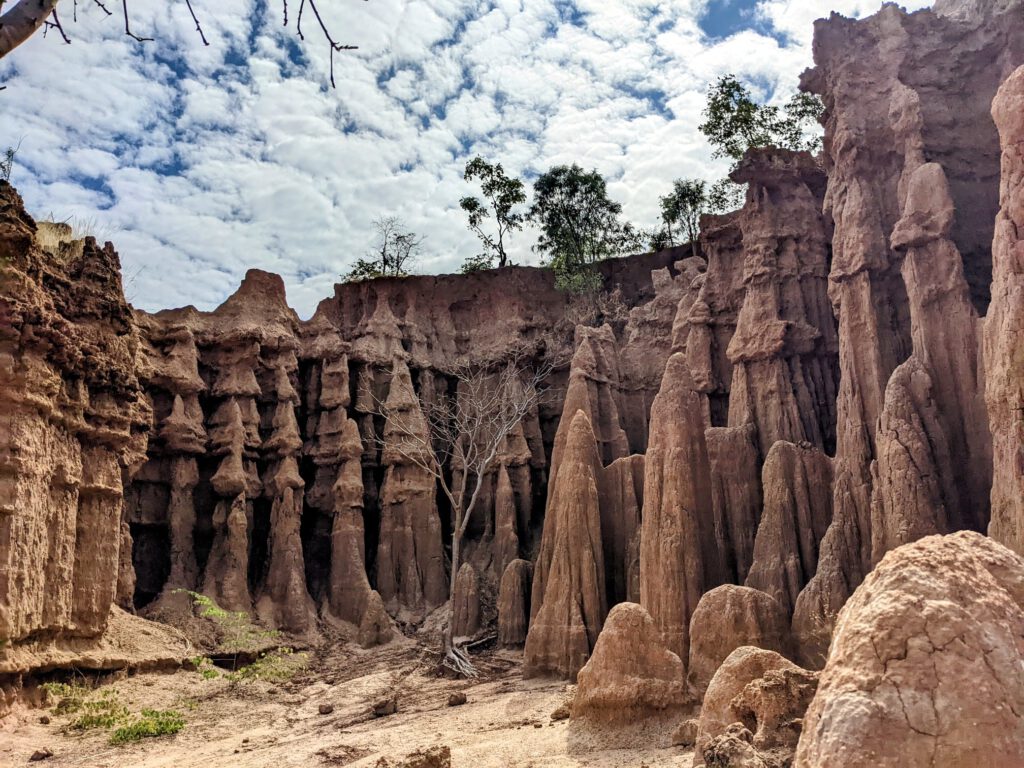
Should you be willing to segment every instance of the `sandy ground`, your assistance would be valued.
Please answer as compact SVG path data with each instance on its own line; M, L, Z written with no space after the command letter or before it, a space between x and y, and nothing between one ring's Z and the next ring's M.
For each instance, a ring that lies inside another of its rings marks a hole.
M560 682L522 679L520 654L495 652L475 657L482 677L471 681L447 679L436 674L436 657L412 640L401 640L371 652L340 644L313 653L308 670L286 684L231 683L223 679L205 680L195 672L181 671L171 674L141 674L110 682L120 699L135 712L143 708L176 708L187 717L187 726L175 736L147 739L129 746L111 747L106 731L72 734L62 730L70 718L52 714L49 710L21 708L0 723L0 766L26 766L33 752L45 748L53 752L52 758L33 764L49 768L68 766L95 768L284 768L288 766L344 766L374 768L382 756L395 763L415 750L436 745L450 746L453 768L538 768L552 766L655 768L689 765L686 749L666 747L670 724L641 732L617 733L611 749L611 735L564 720L554 722L549 715L573 695L573 687ZM392 691L399 691L399 713L381 718L371 717L370 705ZM469 702L459 707L447 707L449 693L463 690ZM318 714L321 703L335 707L331 715ZM52 721L44 726L39 718L48 715Z

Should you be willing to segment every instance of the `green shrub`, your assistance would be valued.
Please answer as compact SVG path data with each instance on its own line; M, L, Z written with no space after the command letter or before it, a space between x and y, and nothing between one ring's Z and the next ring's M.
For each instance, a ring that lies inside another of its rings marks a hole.
M179 712L172 710L162 710L144 709L134 721L116 729L111 736L110 741L111 745L121 745L138 741L144 738L149 738L175 734L182 730L185 724L185 719Z
M308 653L296 653L290 648L285 647L261 653L256 661L224 676L233 682L251 682L257 680L262 680L270 682L283 682L290 679L308 665Z
M266 646L279 636L278 632L261 628L255 625L245 611L232 612L222 608L208 596L188 590L175 590L188 594L192 600L195 607L199 609L199 616L211 620L218 630L220 649L227 653L235 654Z
M210 658L203 656L198 656L189 660L194 666L196 671L204 679L215 679L221 676L221 673L218 671Z

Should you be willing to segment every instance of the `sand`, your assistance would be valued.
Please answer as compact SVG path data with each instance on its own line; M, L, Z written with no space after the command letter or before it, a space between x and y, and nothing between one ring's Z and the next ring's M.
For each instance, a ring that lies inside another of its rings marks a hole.
M616 734L613 749L606 735L568 720L553 721L550 714L573 696L574 687L560 681L522 680L521 654L496 651L475 656L482 675L477 680L456 680L439 676L432 650L405 638L371 652L340 643L312 652L307 670L285 684L233 683L224 679L205 680L198 673L183 670L168 674L142 673L106 683L131 710L177 708L188 721L181 733L118 747L109 745L107 732L68 733L62 729L70 718L22 706L0 723L0 766L25 766L34 751L47 748L54 756L36 764L48 768L67 766L98 768L284 768L288 766L350 766L354 768L375 768L382 757L396 765L412 751L437 745L451 748L453 768L488 768L570 766L653 768L688 765L687 750L668 746L668 727ZM398 692L399 712L375 719L370 706L394 690ZM467 704L449 708L448 696L457 690L466 693ZM321 704L334 706L330 715L319 714ZM38 722L41 715L52 718L47 726Z

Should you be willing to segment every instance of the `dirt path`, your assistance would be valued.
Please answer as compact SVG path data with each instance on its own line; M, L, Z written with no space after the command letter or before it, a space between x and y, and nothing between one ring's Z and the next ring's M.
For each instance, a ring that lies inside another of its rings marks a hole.
M519 654L495 653L481 657L482 677L475 681L458 681L437 677L431 657L411 641L399 641L370 653L346 646L316 654L303 677L278 686L260 682L233 685L222 679L206 680L194 672L180 671L171 675L141 674L111 683L119 699L132 710L177 708L188 721L181 733L119 747L109 745L107 732L93 731L80 735L62 732L69 719L38 709L22 709L0 723L0 766L25 766L36 749L49 748L54 756L36 764L48 768L280 768L290 766L344 766L373 768L381 757L395 761L420 748L443 744L451 747L453 768L539 768L551 766L584 766L596 768L653 768L688 765L686 750L653 746L667 741L665 732L633 734L618 743L625 749L609 749L602 733L588 733L568 721L553 721L549 715L572 695L572 687L561 682L522 680ZM399 713L379 719L370 715L371 704L393 690L399 692ZM448 694L463 690L469 702L459 707L447 707ZM334 707L328 715L318 713L323 703ZM42 725L38 718L49 715L52 723Z

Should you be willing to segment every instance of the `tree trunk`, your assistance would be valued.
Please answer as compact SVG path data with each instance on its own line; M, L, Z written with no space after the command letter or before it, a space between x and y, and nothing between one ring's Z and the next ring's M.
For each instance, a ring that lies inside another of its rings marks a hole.
M454 602L456 583L458 571L461 564L461 515L457 515L455 527L453 532L448 610L448 615L444 633L444 648L446 655L453 646L453 638Z
M42 26L44 22L57 6L58 0L20 0L16 4L0 16L0 58L5 56L28 39Z

